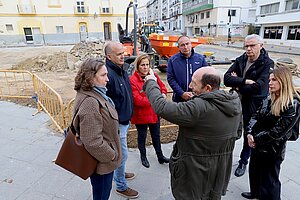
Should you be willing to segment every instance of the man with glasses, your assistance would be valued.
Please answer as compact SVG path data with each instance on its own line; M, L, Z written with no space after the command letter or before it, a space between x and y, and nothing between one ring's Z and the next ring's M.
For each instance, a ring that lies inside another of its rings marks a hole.
M245 38L244 45L245 53L236 59L232 66L227 71L224 76L224 83L226 87L231 87L237 91L240 95L242 107L243 121L242 119L244 130L247 126L253 113L257 110L262 101L268 94L268 81L270 69L273 69L275 63L269 57L267 52L263 47L263 43L262 39L259 35L253 34L249 35ZM243 175L245 172L249 157L250 157L251 149L248 145L248 141L244 131L243 148L240 155L239 165L235 171L235 176L239 177Z
M176 54L171 57L168 62L167 73L167 80L169 84L173 91L173 95L172 100L175 102L182 102L190 100L194 96L189 86L193 74L196 70L200 68L208 65L203 56L197 53L192 49L192 45L189 36L180 36L177 42L178 44L179 53Z

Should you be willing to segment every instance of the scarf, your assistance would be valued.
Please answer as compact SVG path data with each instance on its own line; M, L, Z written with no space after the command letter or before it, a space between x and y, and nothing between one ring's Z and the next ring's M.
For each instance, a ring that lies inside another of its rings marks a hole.
M106 95L107 89L106 87L94 86L93 89L95 91L99 94L107 101L115 108L115 105L112 99Z

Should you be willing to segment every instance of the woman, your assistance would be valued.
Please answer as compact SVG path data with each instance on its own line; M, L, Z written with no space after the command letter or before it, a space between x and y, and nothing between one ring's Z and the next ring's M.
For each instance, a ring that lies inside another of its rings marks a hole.
M158 117L152 108L150 103L142 89L144 83L144 79L150 72L150 57L146 54L140 54L136 59L134 63L136 69L134 73L130 78L130 82L131 84L134 101L134 112L131 121L132 124L135 124L138 134L138 148L139 148L142 165L147 168L151 167L146 156L146 150L145 146L147 133L148 126L151 134L152 142L158 158L158 162L161 164L165 163L169 163L169 159L164 157L161 149L160 136L160 121ZM167 90L165 86L158 76L155 74L159 86L164 97L166 98Z
M274 70L269 76L269 86L270 96L264 100L260 109L252 117L247 128L248 145L252 148L249 167L250 192L243 192L242 196L248 199L257 198L261 200L280 200L281 183L279 179L280 167L285 155L286 142L292 134L292 129L299 121L299 97L293 85L292 76L290 70L286 67L274 68Z
M108 73L104 62L93 59L87 59L82 65L75 78L75 89L77 92L74 107L74 111L78 110L78 111L73 124L77 132L80 133L80 137L87 151L99 161L95 173L90 178L93 195L93 200L108 200L112 186L113 171L120 165L121 159L121 148L118 133L118 116L111 99L106 96L106 85L109 80L107 75Z

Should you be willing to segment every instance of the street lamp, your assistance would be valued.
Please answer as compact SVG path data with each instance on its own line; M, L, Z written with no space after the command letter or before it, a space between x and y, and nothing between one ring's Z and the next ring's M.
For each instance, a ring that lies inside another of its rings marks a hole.
M231 27L230 29L231 25L231 17L232 13L230 8L228 11L229 20L228 27L228 38L227 42L228 46L231 41Z

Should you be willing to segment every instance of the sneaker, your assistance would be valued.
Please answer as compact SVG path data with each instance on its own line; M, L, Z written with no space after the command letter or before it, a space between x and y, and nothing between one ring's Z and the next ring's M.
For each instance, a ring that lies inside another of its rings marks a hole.
M134 199L138 197L139 195L140 194L136 191L128 187L125 191L120 191L116 190L116 193L126 198L130 199Z
M133 173L129 173L125 172L125 177L127 180L131 180L135 178L137 176Z

